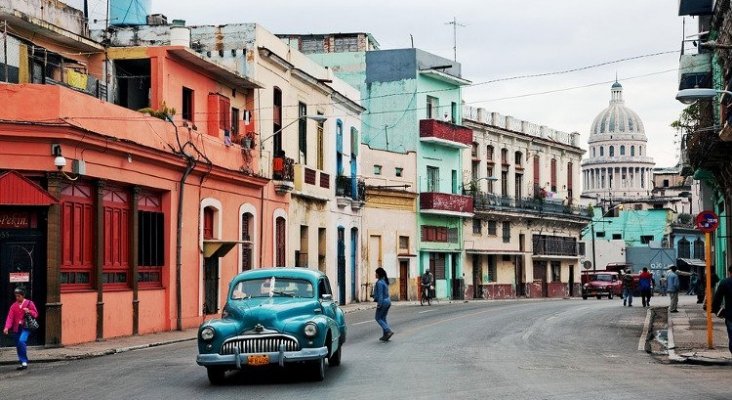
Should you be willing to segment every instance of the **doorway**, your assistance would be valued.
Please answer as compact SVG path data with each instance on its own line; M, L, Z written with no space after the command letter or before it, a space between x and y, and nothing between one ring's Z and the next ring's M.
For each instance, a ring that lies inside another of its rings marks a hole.
M540 293L539 296L535 296L532 292L532 297L546 297L547 268L547 263L544 261L535 261L533 265L533 269L534 283L539 285L540 289Z
M357 301L357 277L356 272L358 268L357 262L358 240L358 228L352 228L351 231L351 269L350 273L351 281L351 301Z
M346 269L345 246L345 229L342 227L338 227L337 234L337 272L339 296L339 305L345 305L346 293Z
M574 286L575 280L575 266L570 264L569 269L569 296L574 298L575 294Z
M205 315L217 314L218 310L219 278L219 261L218 257L210 257L208 258L204 258L204 287L205 295L203 309Z
M400 290L400 300L404 301L408 300L408 292L409 270L409 260L399 260L399 268Z
M482 256L478 254L473 254L472 258L473 272L473 285L474 289L473 298L477 299L482 297L482 286L481 288L482 280L482 266L481 262Z

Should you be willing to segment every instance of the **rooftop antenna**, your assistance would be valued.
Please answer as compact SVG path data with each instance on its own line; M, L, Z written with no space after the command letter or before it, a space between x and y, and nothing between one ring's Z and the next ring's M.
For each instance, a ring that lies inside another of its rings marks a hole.
M411 46L411 48L414 48L414 38L412 34L410 34Z
M452 25L453 27L453 40L454 44L453 48L454 52L454 61L457 61L457 28L460 27L466 27L466 25L457 22L456 17L454 17L452 21L445 23L447 25Z

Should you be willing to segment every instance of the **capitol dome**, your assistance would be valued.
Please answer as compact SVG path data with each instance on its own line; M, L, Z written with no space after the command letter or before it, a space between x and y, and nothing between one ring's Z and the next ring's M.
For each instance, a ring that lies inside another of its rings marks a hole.
M638 114L625 106L622 95L623 89L621 83L615 82L611 88L611 98L609 106L597 115L592 124L590 132L592 135L601 134L644 134L644 129L643 124Z
M622 85L616 81L611 87L611 97L609 106L600 112L593 121L589 134L587 157L582 161L583 195L595 198L599 201L606 200L636 199L650 196L653 185L652 179L654 163L652 158L647 155L647 139L641 119L635 112L624 105Z

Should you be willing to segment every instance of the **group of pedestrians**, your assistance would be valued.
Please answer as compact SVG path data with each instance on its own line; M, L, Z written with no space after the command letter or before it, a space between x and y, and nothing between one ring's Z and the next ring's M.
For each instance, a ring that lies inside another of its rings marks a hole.
M643 307L650 307L650 302L655 286L653 276L646 267L644 267L638 277L638 287L641 297ZM635 280L630 269L626 269L622 275L622 290L623 306L633 307L633 293L635 289Z

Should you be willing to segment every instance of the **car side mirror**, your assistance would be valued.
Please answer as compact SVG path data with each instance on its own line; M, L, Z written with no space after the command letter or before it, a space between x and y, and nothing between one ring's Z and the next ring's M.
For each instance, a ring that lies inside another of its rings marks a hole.
M332 301L333 297L332 294L322 294L321 296L321 300L330 301Z

